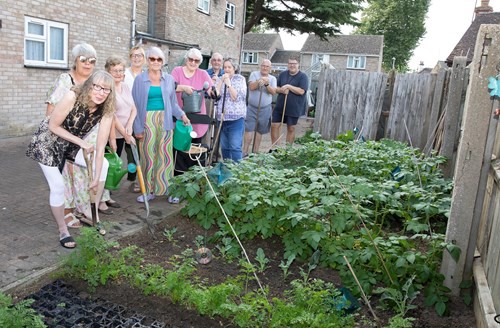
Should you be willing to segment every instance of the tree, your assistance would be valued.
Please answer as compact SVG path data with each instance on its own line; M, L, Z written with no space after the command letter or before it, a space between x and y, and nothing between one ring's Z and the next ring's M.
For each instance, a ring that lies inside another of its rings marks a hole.
M357 20L353 15L361 9L360 3L364 0L296 0L292 1L284 0L247 0L245 33L250 32L254 26L258 26L264 21L267 23L269 28L277 31L282 29L292 34L295 32L304 33L313 33L324 39L328 36L339 34L341 25L357 25Z
M407 71L408 66L408 62L411 58L415 49L418 45L420 40L426 31L425 26L425 20L430 4L430 0L368 0L368 7L363 11L360 25L354 33L368 35L384 35L383 64L384 69L388 70L392 68L393 62L393 58L395 58L395 66L400 70Z

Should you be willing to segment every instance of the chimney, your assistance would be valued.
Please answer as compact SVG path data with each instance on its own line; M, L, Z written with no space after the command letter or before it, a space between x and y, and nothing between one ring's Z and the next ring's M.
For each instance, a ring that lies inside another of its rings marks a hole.
M481 14L489 13L493 12L493 8L490 6L489 5L489 0L481 0L481 5L475 8L475 15L476 17Z

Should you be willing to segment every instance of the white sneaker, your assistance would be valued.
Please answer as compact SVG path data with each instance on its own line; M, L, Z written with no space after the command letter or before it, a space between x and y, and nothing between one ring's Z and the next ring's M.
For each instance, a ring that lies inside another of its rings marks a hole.
M150 201L154 199L155 199L155 195L151 193L147 195L147 200ZM137 197L137 202L144 203L144 197L145 196L141 195Z
M169 196L168 198L168 202L172 204L178 204L180 201L181 200L177 197Z

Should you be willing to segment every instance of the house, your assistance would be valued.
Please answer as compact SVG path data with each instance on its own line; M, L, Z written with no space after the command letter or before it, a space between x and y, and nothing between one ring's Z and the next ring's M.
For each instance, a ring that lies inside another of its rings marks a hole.
M280 72L284 71L288 69L288 59L293 56L293 57L300 58L301 53L299 52L301 51L281 50L277 50L274 54L271 59L272 65L272 74L278 76ZM302 65L299 61L299 69L301 69Z
M106 58L112 54L127 57L131 45L142 44L146 47L157 46L163 49L168 59L168 70L180 64L187 49L194 47L199 48L204 56L206 67L212 52L220 52L226 57L240 58L243 33L245 5L244 0L199 0L195 2L187 2L180 0L135 0L123 1L118 4L112 2L100 1L90 3L56 0L46 2L42 5L34 6L32 1L20 0L3 7L0 19L0 40L4 54L0 63L1 74L0 81L4 87L0 89L0 138L30 134L44 117L46 108L45 100L47 91L58 75L69 70L72 66L71 49L77 44L86 42L94 46L98 55L96 69L103 69Z
M306 40L301 51L301 69L305 71L310 69L320 71L320 63L328 63L337 69L342 70L352 70L368 72L381 72L382 62L384 37L381 35L342 35L327 37L326 41L322 40L318 35L310 34Z
M474 53L477 36L481 25L484 24L500 24L500 12L493 12L493 8L489 4L489 0L481 0L481 6L475 8L475 18L455 47L451 52L445 61L448 67L451 67L455 56L467 56L466 65L469 65L472 61Z
M277 33L246 33L243 38L243 42L241 58L241 67L240 71L242 75L249 76L252 71L259 70L259 64L264 59L271 59L277 50L283 49L283 44L280 35Z

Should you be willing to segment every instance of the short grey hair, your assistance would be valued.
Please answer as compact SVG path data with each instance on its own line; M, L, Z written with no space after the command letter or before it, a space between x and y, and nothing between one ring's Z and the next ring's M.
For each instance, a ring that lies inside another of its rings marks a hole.
M166 64L166 60L164 52L159 48L154 46L149 48L148 48L146 52L146 57L148 58L152 56L156 56L162 59L163 64Z
M184 57L185 59L192 58L199 59L201 62L203 59L203 57L201 51L195 48L190 48L192 49L189 49Z
M95 48L89 44L85 43L80 43L73 47L72 51L73 61L73 69L76 69L76 61L80 56L84 56L88 58L96 58L97 60L97 54Z
M235 74L239 74L239 65L237 61L235 59L231 58L228 58L223 61L223 66L225 62L229 62L233 67L235 72Z

